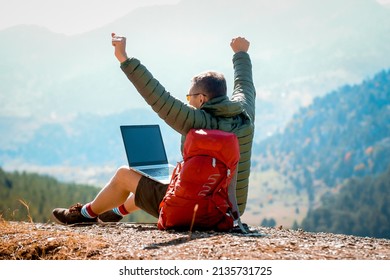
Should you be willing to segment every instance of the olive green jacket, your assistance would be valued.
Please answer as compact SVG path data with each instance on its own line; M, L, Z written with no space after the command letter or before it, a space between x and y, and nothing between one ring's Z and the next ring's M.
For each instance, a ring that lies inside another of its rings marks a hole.
M238 170L236 189L236 196L238 206L241 216L245 210L247 198L251 163L251 152L254 133L255 105L255 100L256 94L252 76L252 67L249 55L245 52L240 52L233 55L234 75L234 88L231 100L228 96L214 98L203 104L201 108L197 109L185 103L171 95L152 75L140 61L134 58L130 58L121 64L122 69L128 78L133 84L141 95L157 114L170 126L182 135L182 147L186 135L189 130L193 128L198 129L217 129L235 133L238 138L240 146L240 158Z

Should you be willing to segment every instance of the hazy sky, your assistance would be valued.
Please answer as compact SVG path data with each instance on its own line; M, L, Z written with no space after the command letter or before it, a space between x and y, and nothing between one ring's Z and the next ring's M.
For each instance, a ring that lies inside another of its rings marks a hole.
M0 30L16 25L23 24L32 24L46 27L52 31L69 35L86 32L103 26L125 15L132 10L138 7L156 5L177 4L181 0L26 0L0 0Z
M26 0L0 0L0 30L19 24L32 24L46 27L52 31L69 35L81 33L95 29L105 25L125 15L132 10L138 7L156 5L177 4L181 0ZM373 0L385 5L390 5L390 0Z

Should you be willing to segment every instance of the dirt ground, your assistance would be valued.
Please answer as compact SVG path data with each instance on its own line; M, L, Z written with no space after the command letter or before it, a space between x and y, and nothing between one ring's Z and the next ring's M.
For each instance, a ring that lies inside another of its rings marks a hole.
M64 226L52 223L45 224L20 222L0 221L0 260L29 260L33 259L54 260L80 260L84 259L99 260L222 260L359 260L390 260L390 240L360 237L328 233L311 233L300 230L292 230L280 228L250 227L251 233L246 235L240 233L192 232L161 231L153 224L111 223L82 226Z

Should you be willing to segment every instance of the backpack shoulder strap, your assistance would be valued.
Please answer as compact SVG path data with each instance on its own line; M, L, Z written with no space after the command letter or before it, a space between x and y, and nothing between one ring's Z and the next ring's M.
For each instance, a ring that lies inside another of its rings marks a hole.
M231 214L232 215L234 219L234 223L237 224L240 229L242 233L246 234L247 232L242 224L240 217L240 213L239 213L237 201L236 196L236 186L238 169L237 167L234 175L228 187L228 193L229 199L232 205L232 209Z

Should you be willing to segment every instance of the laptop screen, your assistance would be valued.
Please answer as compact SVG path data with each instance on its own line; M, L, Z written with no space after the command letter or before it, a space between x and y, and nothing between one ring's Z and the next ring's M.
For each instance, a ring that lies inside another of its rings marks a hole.
M158 125L127 125L120 127L126 152L128 161L130 166L138 166L160 164L164 164L168 163L166 154L160 129Z

